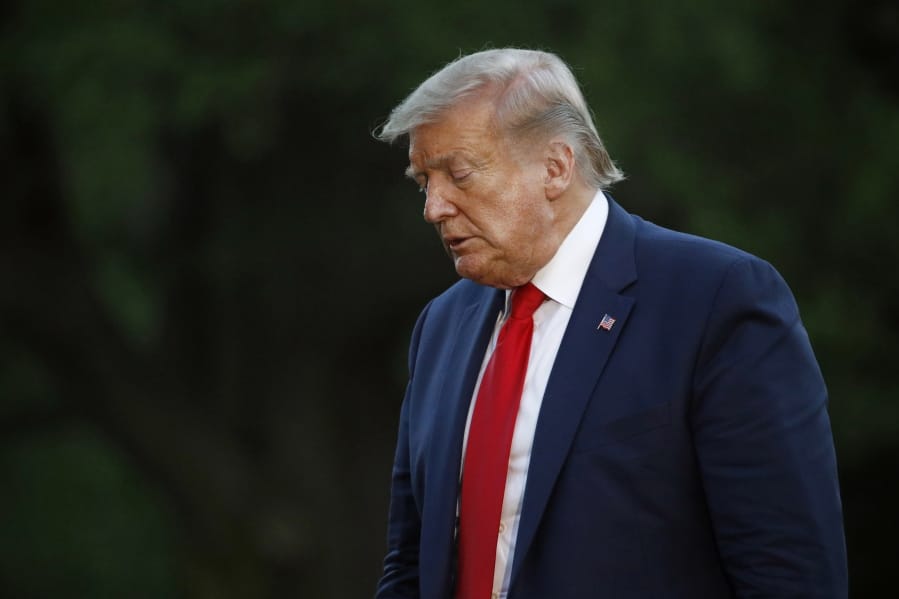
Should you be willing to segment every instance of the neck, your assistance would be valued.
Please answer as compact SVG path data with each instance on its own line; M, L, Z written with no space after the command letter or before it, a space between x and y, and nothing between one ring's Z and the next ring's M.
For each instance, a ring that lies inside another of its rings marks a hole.
M572 185L552 201L552 205L554 224L550 234L542 238L535 245L535 260L531 262L530 267L534 270L517 272L518 275L493 286L503 289L519 287L530 281L539 269L546 265L553 257L566 238L581 218L591 203L596 194L597 190L582 184Z
M555 200L556 206L556 243L555 252L580 219L591 203L597 192L597 189L583 184L577 180L561 195Z

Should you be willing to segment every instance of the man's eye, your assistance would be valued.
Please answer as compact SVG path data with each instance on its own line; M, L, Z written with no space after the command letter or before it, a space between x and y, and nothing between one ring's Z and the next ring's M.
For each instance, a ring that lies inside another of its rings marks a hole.
M466 179L471 173L471 171L463 171L457 172L452 173L453 180L458 182Z

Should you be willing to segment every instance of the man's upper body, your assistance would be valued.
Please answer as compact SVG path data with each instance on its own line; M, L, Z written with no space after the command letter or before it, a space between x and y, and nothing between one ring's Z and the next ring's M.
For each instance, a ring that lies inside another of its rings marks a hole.
M472 408L503 319L509 291L531 282L550 298L534 315L534 331L503 500L503 522L498 523L495 593L515 599L598 597L846 597L847 589L845 549L833 443L826 408L826 389L790 291L771 265L729 246L664 229L627 213L599 190L622 177L602 145L576 83L564 63L549 53L498 49L461 58L430 78L396 109L380 134L386 140L409 134L410 171L425 193L425 219L434 225L463 280L427 305L415 326L409 356L410 377L401 412L388 527L388 551L377 598L456 597L460 479Z

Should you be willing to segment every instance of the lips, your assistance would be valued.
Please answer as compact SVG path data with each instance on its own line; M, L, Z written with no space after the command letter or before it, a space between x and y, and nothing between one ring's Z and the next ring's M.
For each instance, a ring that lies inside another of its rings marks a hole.
M445 245L452 251L456 251L466 243L470 238L469 237L449 236L445 236L444 241Z

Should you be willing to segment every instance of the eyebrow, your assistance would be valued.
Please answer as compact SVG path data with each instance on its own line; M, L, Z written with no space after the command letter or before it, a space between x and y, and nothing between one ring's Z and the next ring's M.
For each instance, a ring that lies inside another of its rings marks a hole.
M456 152L451 154L441 155L426 160L424 164L424 169L436 170L444 168L457 156ZM410 164L406 169L405 172L406 177L415 180L417 177L426 175L425 174L424 170L416 170L414 166Z

